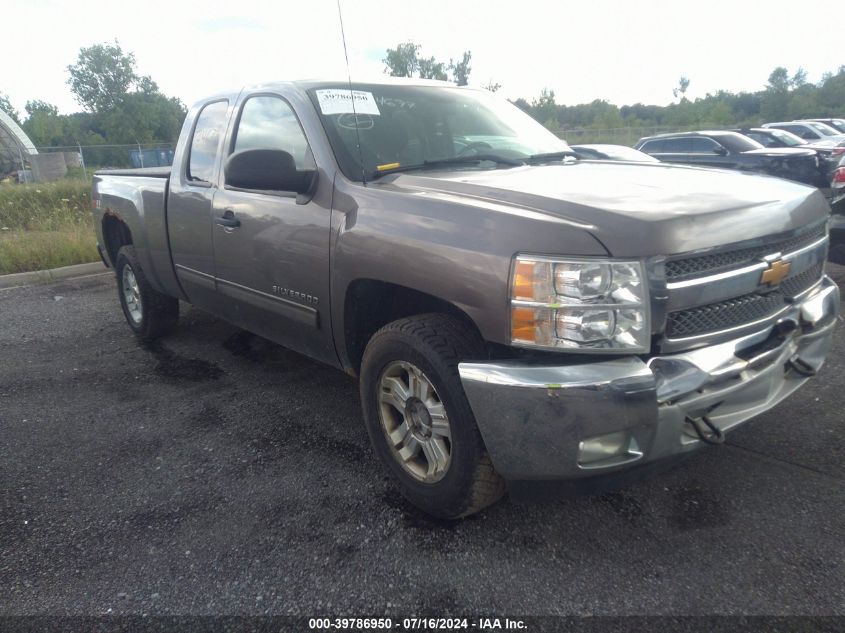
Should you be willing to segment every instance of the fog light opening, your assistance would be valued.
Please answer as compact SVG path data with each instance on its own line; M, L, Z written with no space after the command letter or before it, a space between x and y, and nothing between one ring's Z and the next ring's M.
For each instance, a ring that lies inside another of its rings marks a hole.
M605 468L635 461L642 458L643 454L635 438L631 432L626 430L603 435L581 441L579 445L578 462L579 467L586 469L595 468Z

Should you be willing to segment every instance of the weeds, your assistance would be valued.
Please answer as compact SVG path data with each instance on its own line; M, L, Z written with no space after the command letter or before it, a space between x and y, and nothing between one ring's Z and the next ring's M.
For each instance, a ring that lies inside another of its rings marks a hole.
M0 186L0 274L4 274L52 268L68 265L96 261L98 257L90 207L90 182L77 180L63 180L58 182Z

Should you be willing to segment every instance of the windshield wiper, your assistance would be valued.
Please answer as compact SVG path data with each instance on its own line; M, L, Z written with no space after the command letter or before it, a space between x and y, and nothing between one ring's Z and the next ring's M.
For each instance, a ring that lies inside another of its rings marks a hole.
M543 153L534 154L526 157L525 162L530 163L560 160L568 157L572 157L578 159L579 157L578 153L572 150L563 150L563 151Z
M473 164L483 162L492 162L500 165L515 166L519 166L524 164L523 159L515 159L504 157L494 154L476 154L469 156L464 156L433 160L427 160L420 164L402 165L383 169L372 173L369 180L374 180L382 176L394 173L417 170L434 169L443 166Z

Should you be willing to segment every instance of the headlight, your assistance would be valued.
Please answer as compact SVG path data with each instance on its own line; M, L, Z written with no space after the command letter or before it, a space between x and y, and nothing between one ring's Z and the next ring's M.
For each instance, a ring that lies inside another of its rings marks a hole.
M515 261L511 283L511 337L513 345L591 352L645 352L649 349L650 336L647 288L643 266L639 261L592 260L560 260L542 257L518 256Z

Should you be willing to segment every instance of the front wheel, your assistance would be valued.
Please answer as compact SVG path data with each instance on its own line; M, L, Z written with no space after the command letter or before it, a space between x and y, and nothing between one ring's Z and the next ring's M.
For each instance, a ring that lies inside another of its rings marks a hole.
M178 299L163 294L152 288L141 269L133 246L127 245L119 250L116 258L115 267L120 302L127 322L138 337L145 341L151 341L172 332L178 323L179 306Z
M362 363L360 386L365 422L376 454L397 482L403 495L416 506L435 516L452 519L472 514L497 501L505 492L504 482L493 468L463 389L458 372L458 362L482 356L483 347L477 333L461 322L445 315L430 314L402 319L389 324L377 332L368 343Z

